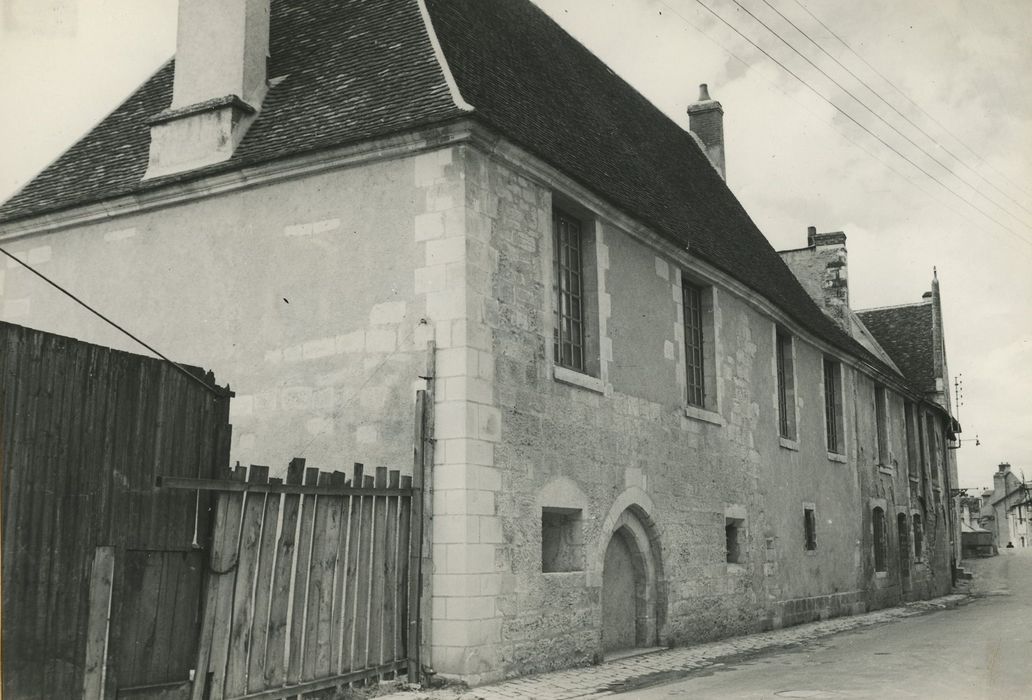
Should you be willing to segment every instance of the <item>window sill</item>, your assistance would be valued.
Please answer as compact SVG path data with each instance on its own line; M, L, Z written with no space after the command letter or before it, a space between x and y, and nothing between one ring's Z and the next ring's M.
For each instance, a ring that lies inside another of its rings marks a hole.
M747 571L746 567L741 564L729 562L726 566L728 575L737 575L735 576L745 575Z
M605 386L603 382L600 378L591 376L574 370L559 366L553 366L553 377L556 381L575 386L602 394L605 394Z
M804 549L804 555L807 556L815 557L819 554L816 548L814 549Z
M724 419L718 413L690 405L685 406L685 414L688 418L705 422L723 427L727 424Z
M799 444L798 440L795 440L781 436L779 436L779 441L780 447L791 450L795 451L799 451Z
M909 481L913 484L918 484L920 483L920 479L918 476L910 475L909 476Z
M830 451L826 453L828 460L843 464L847 464L847 457L843 454L835 453Z
M875 578L878 579L883 579L888 577L888 572L886 571L876 571L875 574Z
M878 465L878 472L885 475L891 476L895 476L895 470L893 467L881 465Z

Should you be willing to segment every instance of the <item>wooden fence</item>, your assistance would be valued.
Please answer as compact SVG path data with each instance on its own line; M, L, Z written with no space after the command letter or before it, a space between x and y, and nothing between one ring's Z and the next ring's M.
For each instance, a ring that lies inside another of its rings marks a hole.
M192 694L193 699L281 698L348 684L365 678L390 676L406 669L418 670L420 586L422 527L421 457L417 457L416 479L379 466L373 475L365 474L363 464L355 464L352 476L304 468L302 458L291 461L285 480L268 478L268 467L239 468L221 480L161 479L162 487L218 491L206 597L196 667L199 671Z
M196 367L189 370L199 382L162 361L0 322L0 466L2 470L2 582L3 698L151 697L188 684L195 658L205 558L199 548L208 538L208 512L193 493L162 493L153 484L158 473L207 478L228 462L230 394Z

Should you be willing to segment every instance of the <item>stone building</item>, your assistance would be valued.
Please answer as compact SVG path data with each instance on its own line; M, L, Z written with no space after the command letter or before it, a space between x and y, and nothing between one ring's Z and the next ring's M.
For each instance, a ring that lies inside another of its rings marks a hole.
M209 366L234 387L234 457L279 466L297 454L326 467L357 460L403 467L410 461L412 390L424 368L426 340L437 341L431 657L435 670L478 681L589 662L617 650L688 643L833 616L946 592L950 585L950 419L940 321L916 353L881 310L855 314L848 305L844 234L812 234L805 249L778 255L725 184L722 107L704 92L690 108L690 131L669 119L530 3L469 0L311 1L181 0L178 55L0 210L0 237L7 248L173 357ZM131 345L120 335L14 264L0 274L4 319L118 347Z
M979 524L993 534L993 542L998 550L1007 548L1009 544L1016 548L1032 547L1032 484L1019 477L1013 472L1009 463L1001 463L994 475L994 490L984 492L980 511Z

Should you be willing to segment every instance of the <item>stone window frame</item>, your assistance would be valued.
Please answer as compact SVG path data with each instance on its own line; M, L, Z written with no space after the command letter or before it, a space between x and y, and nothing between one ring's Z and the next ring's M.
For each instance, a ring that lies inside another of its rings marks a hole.
M845 463L847 450L845 411L845 375L842 362L836 357L829 355L822 355L821 390L824 409L824 434L828 460ZM829 382L829 367L831 374Z
M874 455L877 466L883 468L891 470L892 466L891 455L891 432L889 416L889 393L886 387L879 383L875 382L873 388L874 396L873 400L875 411L874 415L875 427L874 435L875 439L875 446Z
M680 323L678 324L679 342L684 351L683 356L679 360L683 365L684 370L679 377L681 394L686 417L721 426L725 425L721 412L721 391L717 373L717 362L719 354L719 296L717 287L707 280L681 267L678 276L678 288ZM688 401L688 358L687 327L685 323L688 310L684 308L684 295L683 291L685 286L693 287L699 291L701 317L703 390L703 406L694 405Z
M737 503L726 503L724 509L725 545L725 561L728 574L735 574L743 573L748 559L748 521L747 510L745 506ZM737 557L732 560L731 553L727 549L727 540L726 536L728 527L734 527L735 531L737 551Z
M912 543L914 563L923 562L925 557L924 538L924 518L922 514L919 510L914 509L911 513L910 520L910 525L912 533L911 539Z
M816 556L818 550L816 508L815 502L805 502L802 504L804 513L803 542L803 549L805 555L812 556Z
M876 578L884 578L888 576L889 544L889 528L886 516L886 503L882 500L872 500L871 505L871 525L873 565ZM879 539L879 529L881 535Z
M794 335L779 325L775 324L773 332L774 353L773 362L776 395L775 400L779 440L781 447L798 450L799 446L798 428L799 424L799 411L797 399L796 340Z
M545 310L550 336L546 354L553 379L561 383L604 394L608 383L608 363L611 352L606 333L606 326L609 313L609 297L605 290L605 271L608 266L608 250L604 243L602 216L562 193L552 191L548 234L543 236L542 273L548 293ZM580 370L564 366L556 361L554 332L557 326L557 264L555 244L557 211L581 223L582 308L583 312L584 368Z

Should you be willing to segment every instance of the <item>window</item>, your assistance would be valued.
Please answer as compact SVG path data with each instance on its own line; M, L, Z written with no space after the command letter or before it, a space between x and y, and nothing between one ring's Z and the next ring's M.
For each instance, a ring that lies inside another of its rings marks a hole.
M900 563L901 571L904 576L909 575L909 558L910 548L908 540L908 536L909 528L907 524L907 517L905 513L899 513L897 516L897 527Z
M584 567L584 559L580 509L562 508L542 508L542 572L559 572L582 571Z
M930 413L926 415L927 436L929 455L929 466L930 476L933 484L937 484L939 480L940 454L942 447L942 440L940 431L937 428L935 417Z
M701 408L705 406L705 366L703 320L703 289L686 281L682 283L686 362L687 403Z
M779 420L779 433L781 437L791 440L796 440L796 424L794 386L795 382L794 373L794 358L792 337L778 328L775 335L776 352L776 362Z
M741 558L741 545L740 538L744 524L744 520L737 518L725 518L725 537L726 559L727 563L739 563Z
M913 524L914 556L915 560L921 560L923 553L923 528L922 517L918 514L914 514L912 518Z
M889 454L888 433L887 400L885 387L875 385L874 395L876 430L876 452L878 464L884 466L888 466L890 462Z
M915 409L913 403L909 402L905 402L904 407L904 425L907 450L908 471L910 478L917 479L919 472L919 461L920 457L918 445L918 435L914 423L914 413Z
M873 528L874 563L876 572L883 572L887 571L887 557L886 527L884 511L881 507L875 507L872 514Z
M583 255L583 241L581 221L557 209L554 213L554 252L555 264L554 297L555 301L554 356L556 364L580 372L585 371L585 333Z
M841 363L825 357L823 364L827 448L828 452L841 455L845 453L841 387Z
M814 551L817 549L816 530L815 508L811 507L804 507L804 546L806 551Z

